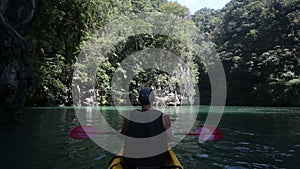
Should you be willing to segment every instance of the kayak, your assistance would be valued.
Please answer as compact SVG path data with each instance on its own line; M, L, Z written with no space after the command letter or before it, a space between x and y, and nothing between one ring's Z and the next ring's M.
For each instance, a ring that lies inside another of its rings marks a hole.
M171 157L166 160L166 165L165 169L183 169L183 167L177 157L173 150L171 148L167 151L169 152L169 157ZM122 151L120 151L116 157L115 157L109 162L108 169L127 169L124 166L124 160L122 156Z

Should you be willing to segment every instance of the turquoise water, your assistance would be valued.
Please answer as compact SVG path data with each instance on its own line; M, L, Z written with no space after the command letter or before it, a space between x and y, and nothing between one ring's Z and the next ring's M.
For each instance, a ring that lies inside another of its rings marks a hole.
M203 143L198 143L194 137L188 136L183 139L174 149L174 150L186 169L197 169L201 168L206 169L222 168L227 169L277 168L298 169L300 164L300 108L245 107L226 107L226 108L218 127L224 132L224 139L217 141L212 141ZM103 169L107 168L107 164L114 155L100 148L91 140L76 140L69 138L68 134L71 129L79 125L75 112L76 108L70 107L68 108L29 108L25 110L20 124L6 126L0 128L0 149L1 169L18 169L16 168L28 169ZM193 128L202 126L206 118L209 106L201 106L197 117L191 114L186 112L184 106L178 109L170 108L164 111L169 112L174 127L179 124L176 120L182 115L189 119L197 118ZM102 107L101 112L109 123L116 129L121 129L123 119L113 107ZM91 118L90 123L97 123Z

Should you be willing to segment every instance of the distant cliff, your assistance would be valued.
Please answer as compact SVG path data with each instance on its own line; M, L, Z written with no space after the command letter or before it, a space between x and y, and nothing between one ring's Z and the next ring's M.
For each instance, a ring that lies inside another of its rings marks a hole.
M9 119L17 119L23 106L29 91L30 83L32 76L30 65L28 46L26 40L24 38L28 30L27 26L32 20L37 9L37 0L0 0L0 79L0 121L6 121Z

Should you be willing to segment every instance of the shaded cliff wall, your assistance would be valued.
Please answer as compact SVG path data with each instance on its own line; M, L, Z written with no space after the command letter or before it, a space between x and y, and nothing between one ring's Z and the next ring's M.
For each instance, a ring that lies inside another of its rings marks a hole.
M0 0L0 122L6 121L9 119L16 119L21 112L23 106L29 91L30 82L32 75L29 62L29 54L27 42L24 38L28 30L28 25L32 20L37 9L37 0Z

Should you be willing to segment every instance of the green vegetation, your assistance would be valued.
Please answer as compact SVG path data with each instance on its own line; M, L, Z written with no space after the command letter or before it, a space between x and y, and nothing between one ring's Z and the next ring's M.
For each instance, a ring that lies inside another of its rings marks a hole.
M300 9L300 1L296 0L285 0L281 1L275 0L233 0L225 6L222 10L202 9L195 13L193 19L200 30L208 34L216 44L216 48L223 63L227 79L227 87L228 91L227 100L227 105L262 105L285 106L300 106L299 96L300 66L299 53L300 49L299 42L300 31L299 27ZM210 95L207 91L209 84L207 74L202 72L199 85L200 91L203 94L201 99L209 102Z
M116 19L126 16L134 16L141 12L161 12L171 14L186 21L184 26L192 28L196 25L199 29L199 36L210 39L215 43L215 47L223 63L227 79L227 87L228 93L227 105L263 105L300 106L300 48L299 44L300 32L300 1L296 0L233 0L221 10L201 9L190 18L188 8L175 2L170 2L159 0L109 0L58 0L56 1L43 1L35 20L31 25L31 31L28 39L31 45L31 61L34 72L34 78L28 105L72 105L71 85L75 66L78 56L86 41L93 38L94 34L105 25ZM171 52L184 58L192 70L193 74L191 79L192 83L198 83L202 104L210 104L210 85L206 66L199 56L189 50L188 40L193 36L187 32L178 32L178 37L183 37L180 41L175 37L148 33L127 37L124 41L117 44L100 63L97 73L97 81L96 86L99 104L104 105L112 104L111 91L111 79L119 64L123 59L137 51L153 48L160 48ZM178 86L185 84L177 76L175 82L169 75L157 70L138 73L132 81L130 87L133 104L136 100L137 88L145 84L163 88L166 91L178 91ZM140 23L146 25L145 29L152 26L147 23ZM206 45L207 49L212 45Z
M300 9L300 1L296 0L284 0L286 1L271 0L261 1L251 0L245 1L237 0L229 3L225 9L223 9L224 13L223 21L219 26L219 31L215 37L215 41L227 73L228 93L228 103L233 104L248 105L287 105L291 106L300 105L299 92L300 69L299 54L300 49L299 42L300 31L299 27Z

